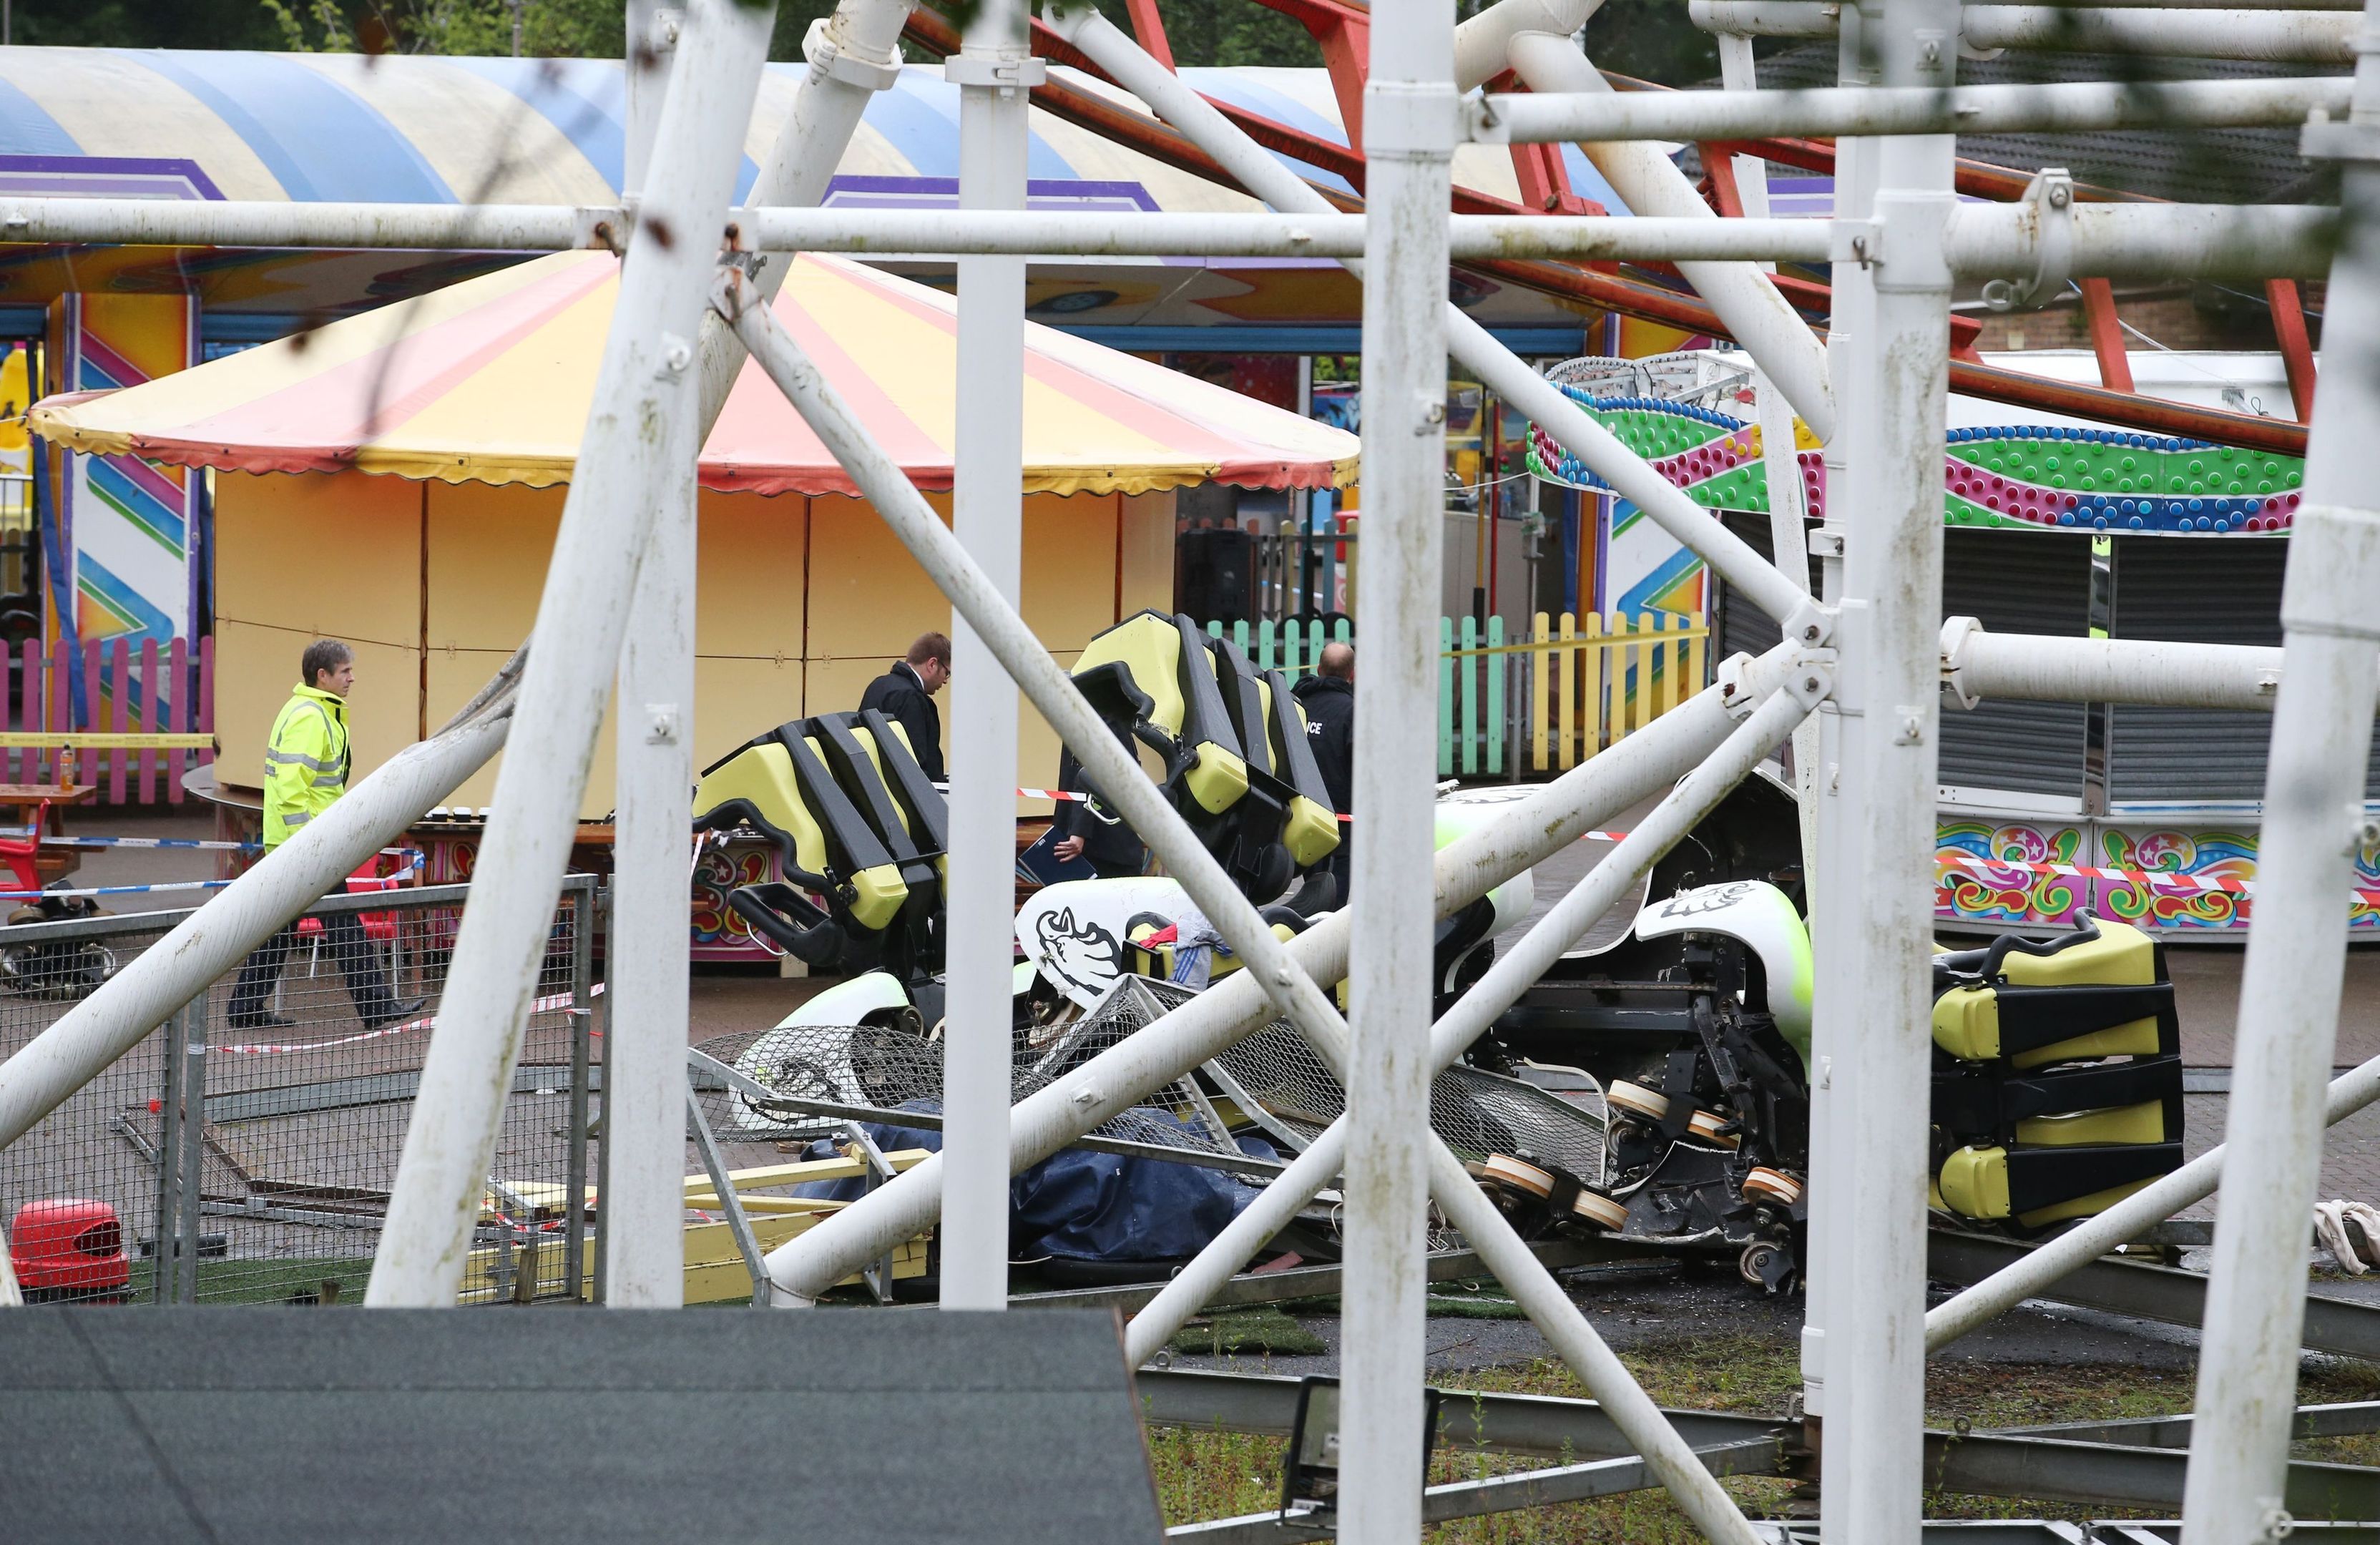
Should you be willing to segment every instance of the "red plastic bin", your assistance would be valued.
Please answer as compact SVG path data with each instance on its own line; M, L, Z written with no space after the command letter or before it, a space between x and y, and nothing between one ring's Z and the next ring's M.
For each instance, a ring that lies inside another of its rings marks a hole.
M28 1303L71 1301L117 1302L128 1284L130 1271L119 1214L109 1203L85 1198L54 1198L21 1206L9 1223L8 1244L19 1286Z

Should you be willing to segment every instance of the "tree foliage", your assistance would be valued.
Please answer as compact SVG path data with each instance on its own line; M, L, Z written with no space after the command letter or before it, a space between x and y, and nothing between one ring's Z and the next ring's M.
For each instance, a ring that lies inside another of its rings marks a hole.
M512 55L517 18L521 55L618 58L623 51L624 0L14 0L14 41L30 44L234 49L360 50L489 55ZM1157 0L1175 58L1182 65L1315 67L1322 63L1319 50L1298 21L1250 0ZM1672 85L1714 76L1717 55L1709 38L1693 28L1678 0L1609 0L1587 25L1586 43L1592 57L1608 68ZM797 59L810 22L832 13L835 0L781 0L771 55L777 59ZM1122 0L1099 0L1113 20L1130 30ZM1488 0L1457 0L1463 15L1474 14ZM948 8L969 0L939 0Z

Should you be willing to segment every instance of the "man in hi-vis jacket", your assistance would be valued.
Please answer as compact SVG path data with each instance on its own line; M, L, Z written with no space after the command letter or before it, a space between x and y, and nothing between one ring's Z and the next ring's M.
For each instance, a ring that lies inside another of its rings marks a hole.
M302 652L300 682L275 719L265 758L262 843L268 855L331 806L345 792L351 763L346 704L355 678L352 649L336 639L316 639ZM396 1001L356 913L343 912L319 917L322 939L341 970L357 1014L369 1029L417 1014L425 1000ZM267 940L242 966L228 1011L231 1028L244 1030L285 1027L294 1023L266 1007L288 953L298 940L298 925L294 922Z

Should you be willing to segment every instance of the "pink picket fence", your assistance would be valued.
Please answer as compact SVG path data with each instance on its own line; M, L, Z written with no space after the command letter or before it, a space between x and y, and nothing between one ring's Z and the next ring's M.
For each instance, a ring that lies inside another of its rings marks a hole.
M211 735L214 724L212 639L189 641L176 637L162 648L154 639L142 640L136 651L126 639L81 643L22 641L11 661L4 727L17 734ZM95 784L100 802L115 805L185 802L180 778L188 767L212 765L215 752L203 747L0 748L0 781L19 784L61 783L61 759L70 754L73 782Z

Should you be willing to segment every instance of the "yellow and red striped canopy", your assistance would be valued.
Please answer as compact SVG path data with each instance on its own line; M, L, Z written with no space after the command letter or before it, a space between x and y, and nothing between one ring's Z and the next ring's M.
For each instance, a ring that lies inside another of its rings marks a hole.
M246 472L363 471L453 481L550 485L571 476L617 290L617 260L601 252L554 254L118 392L62 395L36 405L30 419L37 432L68 448ZM1024 395L1025 493L1141 493L1209 481L1266 487L1330 487L1354 479L1358 442L1348 433L1124 354L1027 322ZM921 488L950 489L954 434L956 301L946 294L844 259L806 255L792 263L775 311L830 381ZM759 493L853 493L853 482L757 367L747 362L699 459L704 487Z

